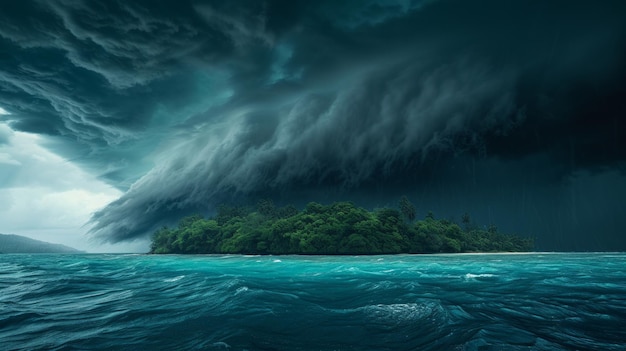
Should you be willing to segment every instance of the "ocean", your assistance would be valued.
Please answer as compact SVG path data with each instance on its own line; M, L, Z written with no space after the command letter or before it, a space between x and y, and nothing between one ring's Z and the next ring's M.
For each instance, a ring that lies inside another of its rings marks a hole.
M533 253L519 254L393 255L387 256L286 256L91 254L0 254L0 350L414 350L626 350L626 253Z

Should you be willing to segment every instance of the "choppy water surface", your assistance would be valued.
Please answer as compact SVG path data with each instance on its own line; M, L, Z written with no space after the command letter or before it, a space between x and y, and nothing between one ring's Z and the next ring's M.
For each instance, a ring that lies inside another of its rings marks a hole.
M319 350L626 350L626 254L547 254L417 255L344 257L276 256L164 256L142 255L8 255L0 255L0 349L15 350Z

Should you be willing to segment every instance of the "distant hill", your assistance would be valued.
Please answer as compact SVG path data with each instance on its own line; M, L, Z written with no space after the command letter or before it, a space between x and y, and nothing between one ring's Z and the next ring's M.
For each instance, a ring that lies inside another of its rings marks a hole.
M22 236L10 234L0 234L0 253L81 253L82 251L63 245L46 242L37 240Z

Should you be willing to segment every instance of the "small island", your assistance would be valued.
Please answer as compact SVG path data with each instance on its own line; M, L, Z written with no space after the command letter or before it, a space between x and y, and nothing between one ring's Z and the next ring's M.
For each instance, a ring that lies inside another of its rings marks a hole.
M17 253L83 253L85 252L64 245L46 242L19 235L11 234L0 234L0 254Z
M175 229L164 227L153 233L150 253L159 254L256 254L363 255L417 253L511 252L532 251L533 239L499 233L495 226L481 228L471 223L469 216L464 214L461 225L447 219L437 219L429 212L422 221L415 218L415 208L404 196L400 202L400 209L384 208L371 211L356 206L350 202L338 202L328 205L311 202L302 211L290 206L277 208L268 200L261 200L256 207L220 206L215 216L208 219L195 215L183 218Z

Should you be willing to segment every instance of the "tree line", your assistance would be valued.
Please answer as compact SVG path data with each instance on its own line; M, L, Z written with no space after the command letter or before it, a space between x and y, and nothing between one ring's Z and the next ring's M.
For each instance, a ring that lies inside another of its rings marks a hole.
M204 219L200 214L183 218L176 228L163 227L153 234L150 253L158 254L178 253L183 254L315 254L333 255L420 253L502 252L531 251L534 244L532 239L499 233L495 226L481 228L473 224L467 214L463 216L461 225L447 219L436 219L430 211L423 219L417 221L415 207L404 197L400 200L399 209L385 208L369 211L350 202L338 202L328 205L311 202L302 211L292 206L277 207L269 200L261 200L255 208L221 205L214 217Z

